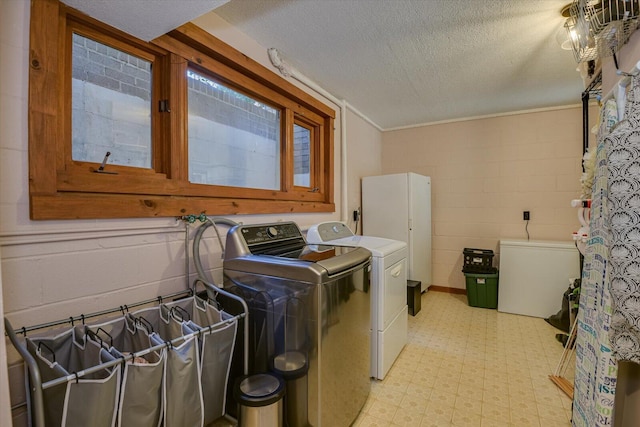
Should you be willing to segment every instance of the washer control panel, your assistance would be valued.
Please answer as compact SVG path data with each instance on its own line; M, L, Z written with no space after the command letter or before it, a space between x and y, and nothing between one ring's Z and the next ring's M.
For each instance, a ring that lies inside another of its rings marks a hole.
M285 240L290 240L303 239L302 233L295 222L283 222L281 223L265 224L251 226L253 225L242 226L241 234L248 246L264 244L274 242L281 242Z

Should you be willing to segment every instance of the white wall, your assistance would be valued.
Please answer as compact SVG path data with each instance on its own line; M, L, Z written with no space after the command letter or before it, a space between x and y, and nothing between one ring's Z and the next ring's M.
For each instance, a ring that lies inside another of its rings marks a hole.
M27 96L28 89L29 0L2 0L0 12L0 160L0 213L1 299L5 313L15 328L110 308L183 289L188 285L185 275L184 225L173 218L107 220L29 221ZM359 173L379 173L380 132L351 113L348 119L355 122L348 131L348 138L354 141L349 148L355 172L349 174L350 188L359 192ZM341 195L340 144L341 126L338 107L317 96L336 110L335 149L335 191L336 212L328 214L267 215L234 217L235 221L247 223L294 220L303 228L321 221L339 219ZM206 18L196 22L219 38L271 69L266 49L213 14L208 14ZM20 383L22 368L15 350L0 347L0 426L9 425L5 419L10 412L7 397L1 386L5 378L3 358L9 356L12 405L24 401L24 391ZM222 274L220 251L210 229L203 250L205 266L219 283ZM24 425L24 409L13 412L15 425ZM359 206L359 196L348 197L350 208ZM191 261L190 270L193 280L195 269ZM363 151L368 156L365 162L360 156ZM300 82L291 81L304 89Z
M627 44L622 47L616 56L620 70L626 72L631 72L635 66L640 60L640 31L635 31L630 38ZM602 58L602 94L605 95L609 93L613 87L623 76L618 76L613 56Z
M347 223L351 229L355 231L356 225L352 214L354 210L358 210L361 206L361 179L366 176L379 175L382 173L382 149L381 145L382 137L382 133L357 114L347 107L347 162L348 166L347 199L347 208L348 216ZM361 220L357 226L358 233L361 234L362 226Z

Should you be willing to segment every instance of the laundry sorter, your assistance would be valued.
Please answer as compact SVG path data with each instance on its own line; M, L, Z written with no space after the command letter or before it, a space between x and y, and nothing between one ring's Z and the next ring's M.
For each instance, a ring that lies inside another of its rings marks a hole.
M156 427L161 424L165 426L206 425L225 414L225 394L239 319L246 314L231 315L219 309L216 301L196 295L192 289L115 308L15 330L5 316L5 328L10 340L23 359L27 368L30 393L28 397L30 424L38 427L91 425L100 426L130 425ZM227 294L228 299L238 297L216 288L211 294Z

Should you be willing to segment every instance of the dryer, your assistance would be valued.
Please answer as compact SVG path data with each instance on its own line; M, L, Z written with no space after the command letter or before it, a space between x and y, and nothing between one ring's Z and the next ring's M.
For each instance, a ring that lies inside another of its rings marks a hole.
M407 342L408 330L407 279L407 259L408 251L406 242L377 237L356 235L342 222L325 222L310 227L306 236L308 243L325 244L336 246L355 247L361 247L369 250L372 254L372 270L371 285L372 289L371 308L371 376L378 379L384 378Z

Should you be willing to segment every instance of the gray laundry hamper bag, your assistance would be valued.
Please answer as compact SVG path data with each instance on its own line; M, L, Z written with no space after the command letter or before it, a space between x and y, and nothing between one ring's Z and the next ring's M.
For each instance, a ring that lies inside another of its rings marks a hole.
M167 344L172 340L195 332L183 322L179 322L172 318L167 307L161 306L136 311L130 314L137 319L145 319L141 322L150 326L153 331L150 335L151 340L154 345L167 343L166 359L163 388L164 427L193 427L202 426L204 421L203 402L200 375L199 348L196 336L191 337L175 345Z
M83 376L54 387L43 390L45 421L47 427L67 426L72 427L84 426L101 427L115 427L121 377L119 367L114 367ZM73 327L63 331L52 331L37 337L25 337L28 351L32 354L37 362L43 382L69 375L116 359L97 343L83 338L77 340Z
M202 392L204 403L204 421L206 426L225 414L226 392L237 330L237 319L225 312L219 310L204 299L194 296L166 304L173 318L186 323L187 326L193 329L202 331L199 337Z
M117 357L126 357L127 361L122 367L122 382L117 420L119 427L157 427L162 423L163 407L163 377L166 359L166 350L148 353L141 358L137 357L134 361L129 360L130 355L147 349L155 345L150 338L150 333L146 327L136 323L132 316L127 315L104 323L90 325L85 327L85 331L91 339L99 341L109 349L110 353Z

